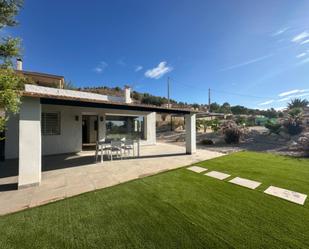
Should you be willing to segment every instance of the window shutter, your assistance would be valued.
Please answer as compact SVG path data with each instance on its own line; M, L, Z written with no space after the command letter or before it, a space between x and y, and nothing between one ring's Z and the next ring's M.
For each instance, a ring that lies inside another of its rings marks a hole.
M47 113L42 113L42 121L41 119L42 126L41 124L42 130L42 134L45 135L60 135L60 113L58 112L51 112Z

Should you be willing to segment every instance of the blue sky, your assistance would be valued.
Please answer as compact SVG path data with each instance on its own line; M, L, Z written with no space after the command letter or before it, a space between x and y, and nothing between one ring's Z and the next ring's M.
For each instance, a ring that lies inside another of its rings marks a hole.
M24 69L63 75L77 86L97 86L102 85L115 86L132 85L135 90L165 96L167 76L171 77L171 97L179 101L207 103L207 88L212 88L212 100L221 103L226 101L234 105L239 104L255 108L284 107L291 97L309 98L309 0L261 0L257 1L239 0L210 1L204 0L186 0L153 1L135 0L91 1L25 0L24 8L18 18L20 22L19 27L4 30L8 34L23 38L24 56Z

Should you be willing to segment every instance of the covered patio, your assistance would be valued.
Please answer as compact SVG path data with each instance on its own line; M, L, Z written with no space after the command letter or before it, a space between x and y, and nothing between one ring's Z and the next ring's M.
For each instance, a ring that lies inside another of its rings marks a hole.
M19 115L10 118L6 136L6 159L18 159L18 189L40 185L44 170L70 168L95 163L94 151L84 150L84 142L89 141L95 143L110 136L120 132L120 136L137 136L140 145L140 158L151 157L156 158L168 154L172 156L196 153L196 132L195 124L196 114L194 110L169 108L125 102L121 102L108 96L84 92L31 85L26 85L23 94L22 103ZM185 117L186 140L185 146L175 152L168 149L159 150L148 147L156 144L156 113L164 113L181 115ZM92 133L88 133L84 137L84 132L92 128ZM72 159L67 161L67 155L73 155ZM84 127L85 122L90 122L88 127ZM56 163L51 158L59 158ZM125 125L116 125L120 123Z
M17 189L18 183L18 161L13 159L0 164L1 169L0 182L0 215L17 211L33 207L87 192L108 187L132 180L156 174L188 165L200 161L222 156L223 154L202 149L197 149L196 153L192 154L186 154L186 149L182 146L172 144L158 143L159 144L145 146L141 152L141 157L137 158L112 161L105 161L102 163L94 163L93 151L86 151L78 153L48 156L44 156L42 162L42 181L40 185L21 189Z

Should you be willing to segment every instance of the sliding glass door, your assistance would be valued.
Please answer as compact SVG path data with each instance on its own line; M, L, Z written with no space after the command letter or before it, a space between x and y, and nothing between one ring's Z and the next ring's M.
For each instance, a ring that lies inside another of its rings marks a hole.
M144 118L141 116L137 117L129 116L106 116L106 138L109 139L119 139L123 138L130 139L144 139Z

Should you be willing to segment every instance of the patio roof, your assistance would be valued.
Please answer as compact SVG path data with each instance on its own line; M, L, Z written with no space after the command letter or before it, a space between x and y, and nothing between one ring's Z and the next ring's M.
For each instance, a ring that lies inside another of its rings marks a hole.
M122 110L140 111L149 112L169 113L174 114L185 114L196 113L196 111L188 109L171 108L161 107L150 105L131 103L126 103L118 101L106 99L107 96L92 93L88 93L80 91L61 89L52 88L36 86L27 87L27 84L24 92L22 92L22 96L41 98L40 99L41 104L58 105L74 106L85 107L102 108Z

